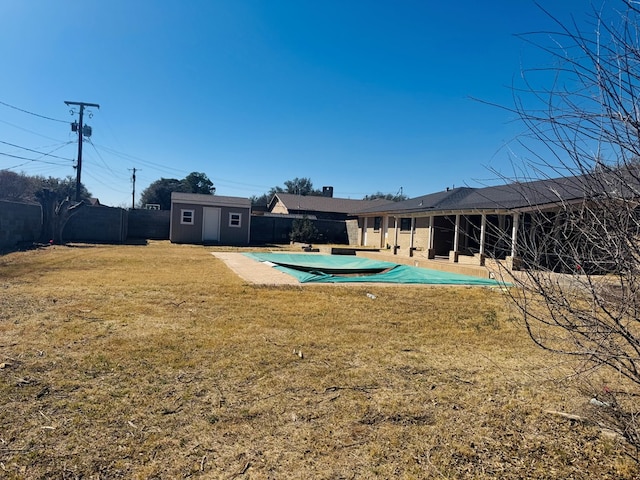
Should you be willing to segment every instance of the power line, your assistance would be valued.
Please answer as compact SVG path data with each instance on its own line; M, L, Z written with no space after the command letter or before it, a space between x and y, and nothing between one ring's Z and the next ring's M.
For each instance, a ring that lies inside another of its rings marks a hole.
M85 171L85 176L89 177L97 183L105 187L106 187L112 191L123 194L127 194L128 192L124 190L114 187L113 184L105 183L102 179L97 177L89 172L91 171Z
M2 123L11 126L15 128L35 135L46 139L58 142L61 142L61 140L44 135L39 133L32 130L27 129L6 121L0 119L0 123Z
M97 149L95 145L89 137L87 140L88 142L93 148L96 154L101 161L104 165L107 170L116 177L120 177L108 164L103 158L99 151Z
M192 172L182 169L177 169L164 165L150 161L128 154L116 150L112 148L97 144L93 144L94 148L97 148L111 154L127 160L134 160L146 166L171 175L185 175ZM218 185L223 185L230 186L237 189L243 186L245 190L255 188L265 189L268 190L271 186L253 184L241 182L216 177L212 179Z
M0 169L0 171L7 171L15 169L21 167L30 163L29 161L23 163L15 165Z
M40 159L36 159L15 155L9 154L4 152L0 152L0 155L8 157L17 159L26 160L30 162L36 162L60 166L64 164L58 163L45 161Z
M25 147L0 140L0 143L17 148L25 150L31 152L40 154L44 156L48 156L50 157L73 162L73 159L66 158L55 155L50 154L52 153L47 153ZM53 150L54 151L56 150L63 147L64 146L69 144L73 142L68 142Z
M68 123L68 121L64 120L57 119L49 117L32 112L29 111L4 102L0 101L0 104L18 111L41 118L45 119L62 123Z
M111 148L100 145L94 145L98 148L113 155L115 155L126 160L134 160L145 165L170 174L177 174L181 175L185 173L191 173L181 169L177 169L160 164L149 161L132 155L121 152Z
M64 166L64 164L54 162L50 162L42 160L41 161L41 157L37 159L33 159L26 157L0 152L0 155L8 156L8 157L20 159L24 160L28 160L30 162L34 162L47 164L59 166ZM50 154L62 148L69 144L67 143L60 145L47 153ZM40 152L42 156L48 155L47 154ZM63 160L68 160L67 158ZM14 166L10 168L15 168Z

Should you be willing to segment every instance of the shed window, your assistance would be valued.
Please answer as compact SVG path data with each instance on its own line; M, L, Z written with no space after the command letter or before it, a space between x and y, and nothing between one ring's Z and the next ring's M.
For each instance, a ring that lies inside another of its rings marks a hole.
M233 227L240 228L241 226L241 220L242 214L240 213L230 213L229 216L229 227Z
M401 218L400 221L400 231L410 231L411 229L411 218Z
M181 224L193 225L194 223L194 210L190 209L181 209Z
M374 217L374 230L376 231L380 230L382 221L382 217L381 217L377 216L379 217Z

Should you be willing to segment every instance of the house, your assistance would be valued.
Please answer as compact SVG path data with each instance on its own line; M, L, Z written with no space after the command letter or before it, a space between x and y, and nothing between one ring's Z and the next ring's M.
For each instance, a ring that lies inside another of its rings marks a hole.
M532 235L539 235L543 240L544 231L540 229L532 232L546 221L561 221L552 216L567 205L583 203L587 198L593 198L595 184L587 175L522 182L482 188L465 187L448 189L399 202L363 209L353 213L358 216L358 245L388 249L397 255L409 256L420 255L429 259L442 259L454 263L484 265L486 257L504 261L508 267L515 267L523 260L519 245L524 243L526 234L530 243Z
M247 198L187 193L172 192L171 197L170 229L169 236L171 243L188 243L203 244L212 243L230 245L249 245L250 235L251 201Z
M300 195L284 193L275 193L268 205L268 212L272 214L277 214L303 216L313 217L320 220L344 220L355 217L352 212L371 207L379 207L393 202L383 199L363 200L336 198L332 198L332 190L328 190L328 194L322 196L308 195Z

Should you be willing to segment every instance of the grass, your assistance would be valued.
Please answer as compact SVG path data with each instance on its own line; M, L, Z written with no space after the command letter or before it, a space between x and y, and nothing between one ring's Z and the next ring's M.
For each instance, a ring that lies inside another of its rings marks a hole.
M461 287L327 285L307 287L266 287L247 284L209 253L212 248L153 242L146 246L61 246L0 256L0 478L275 478L449 478L637 478L640 471L626 454L625 444L602 435L598 428L547 415L545 409L581 413L590 399L576 395L565 364L533 346L499 290Z

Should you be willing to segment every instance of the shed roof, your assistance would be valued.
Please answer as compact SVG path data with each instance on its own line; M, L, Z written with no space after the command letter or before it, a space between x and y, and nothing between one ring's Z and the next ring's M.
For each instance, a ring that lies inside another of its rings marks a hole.
M251 202L249 198L201 194L176 192L172 192L171 199L172 204L175 203L186 203L202 205L221 206L226 206L244 208L251 208Z

